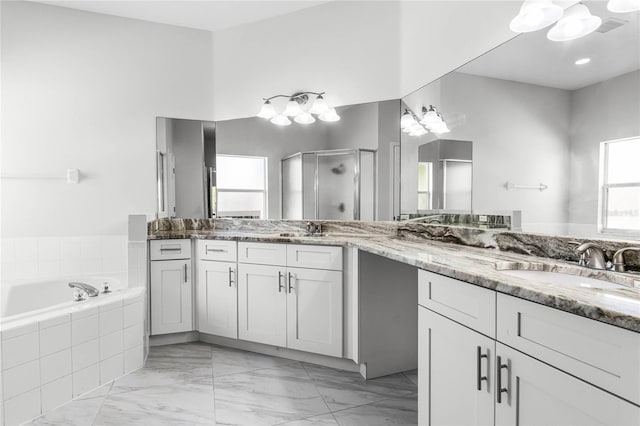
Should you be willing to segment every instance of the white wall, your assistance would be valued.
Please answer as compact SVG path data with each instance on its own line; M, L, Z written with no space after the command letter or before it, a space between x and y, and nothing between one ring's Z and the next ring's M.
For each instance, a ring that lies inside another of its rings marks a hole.
M401 3L400 22L401 37L400 42L401 60L400 65L400 92L404 96L410 93L514 37L514 33L509 30L509 22L518 12L521 5L521 1L426 1L406 1Z
M255 23L217 32L214 39L215 53L214 71L215 87L215 115L218 120L254 116L259 110L262 98L278 94L290 94L299 90L326 91L328 101L336 106L398 98L402 95L399 84L400 62L400 2L333 2Z
M81 172L80 185L69 185L61 181L1 180L2 206L1 231L3 237L32 236L126 235L128 213L155 214L155 116L213 119L212 33L26 2L3 2L1 27L2 45L2 120L2 156L0 163L2 174L50 173L63 174L67 168L78 168Z
M569 219L572 228L571 233L596 233L598 215L600 142L640 136L640 100L637 95L640 91L640 71L635 71L572 92L572 98L570 176Z

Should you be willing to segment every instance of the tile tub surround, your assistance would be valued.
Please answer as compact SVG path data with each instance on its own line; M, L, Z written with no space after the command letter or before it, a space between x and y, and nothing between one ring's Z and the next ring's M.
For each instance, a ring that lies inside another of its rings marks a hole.
M175 345L152 347L145 368L118 379L94 392L35 419L30 425L162 425L188 424L193 425L231 424L242 425L364 425L371 426L395 424L402 425L413 425L417 423L417 371L401 373L366 381L356 374L296 361L200 343L188 343Z
M115 236L41 237L5 238L0 239L1 248L0 253L0 282L4 283L16 280L57 277L61 276L112 273L120 274L127 270L127 235L117 235Z
M379 229L378 234L373 236L371 232L358 236L344 232L335 236L319 237L281 237L276 234L277 226L284 221L266 221L270 225L267 231L261 226L248 233L249 225L263 221L240 221L237 231L230 231L237 222L216 220L216 228L224 231L159 232L149 235L149 238L205 238L247 241L344 246L352 247L427 270L531 301L640 333L640 289L631 287L640 282L639 275L594 270L577 266L577 258L569 263L561 258L563 251L556 246L573 246L568 238L541 236L530 234L505 233L467 228L413 224L409 225L392 222L369 222L370 230ZM496 262L506 262L545 264L547 269L569 269L582 276L602 278L630 286L623 289L590 289L563 287L510 276L496 269ZM342 229L338 222L320 221L326 229L333 225L335 230ZM553 254L559 256L559 260L549 257L538 257L533 254ZM626 246L630 243L608 242L602 244ZM350 222L351 229L365 225L358 222Z
M47 312L31 318L23 318L1 324L3 425L19 424L45 413L127 373L142 367L144 354L144 320L146 307L145 288L128 290L126 297L114 294L102 300L79 304L63 312Z

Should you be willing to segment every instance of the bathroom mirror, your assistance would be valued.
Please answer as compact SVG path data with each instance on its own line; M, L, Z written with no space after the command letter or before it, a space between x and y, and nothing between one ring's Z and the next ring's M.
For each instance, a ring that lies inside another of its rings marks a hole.
M293 219L391 220L399 214L400 134L399 120L400 100L386 101L336 107L340 120L335 122L318 121L305 125L294 123L288 126L277 126L262 118L253 117L216 122L216 147L218 158L218 217L242 217L246 218ZM261 170L250 177L250 171ZM232 162L236 167L224 167Z
M215 135L215 122L207 121L156 117L156 135L157 207L158 217L201 218L215 216L215 189L216 185L215 170L216 166Z
M640 228L640 180L631 161L624 161L638 151L640 128L640 13L615 13L608 11L604 1L584 1L593 14L602 17L603 23L597 31L583 38L567 42L554 42L547 39L545 30L520 35L402 99L402 106L422 120L424 107L427 111L433 105L451 131L414 136L402 132L401 140L402 160L402 187L401 210L403 214L416 214L424 205L424 189L420 180L424 147L449 141L468 141L473 146L471 212L521 211L522 231L577 236L621 236L627 239L638 239ZM612 177L625 167L629 170L626 176ZM610 154L624 148L627 154Z

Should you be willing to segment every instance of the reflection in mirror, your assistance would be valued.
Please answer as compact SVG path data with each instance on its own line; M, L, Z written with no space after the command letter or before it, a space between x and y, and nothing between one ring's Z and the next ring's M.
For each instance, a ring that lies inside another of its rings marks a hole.
M399 114L400 100L387 101L339 107L335 109L341 118L338 122L317 121L307 125L295 123L285 127L275 126L267 120L258 117L221 121L216 123L216 144L218 157L224 155L260 158L266 162L265 186L265 210L261 218L276 219L335 219L392 220L399 212L399 203L392 200L399 200L399 156L397 152L400 141ZM219 167L218 172L219 211L222 215L223 170ZM240 212L252 209L235 206Z
M627 238L638 238L640 225L640 178L632 172L637 169L637 158L633 163L609 159L608 169L623 170L626 181L614 183L603 181L606 143L627 140L636 148L640 142L640 36L639 13L614 14L606 9L606 2L586 2L593 13L603 18L603 27L588 36L571 42L558 43L548 40L544 31L523 34L404 98L403 103L421 119L422 107L436 106L451 131L443 135L430 133L424 136L402 135L402 212L408 214L418 212L420 156L419 148L424 138L473 141L473 181L472 204L474 212L521 211L522 231L581 236L603 236L603 232L610 232ZM627 156L638 149L629 148ZM588 62L578 60L590 57Z
M215 217L215 196L216 192L215 171L215 122L158 117L156 121L157 177L158 217L196 218Z

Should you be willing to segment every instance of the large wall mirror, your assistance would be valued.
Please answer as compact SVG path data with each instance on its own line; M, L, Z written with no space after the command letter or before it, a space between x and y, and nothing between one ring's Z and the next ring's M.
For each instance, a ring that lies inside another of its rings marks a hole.
M583 38L560 43L547 40L545 31L522 34L402 99L402 106L419 121L433 106L441 115L450 131L403 133L401 138L402 162L401 213L410 214L433 209L448 209L480 213L521 211L522 231L579 236L621 236L638 240L640 233L640 13L619 14L608 11L604 1L585 1L592 13L603 18L603 25L595 32Z
M254 117L216 122L218 217L233 217L306 220L319 219L350 220L391 220L399 214L400 136L399 118L400 100L386 101L336 107L340 120L335 122L318 121L305 125L294 123L288 126L277 126L262 118Z

